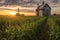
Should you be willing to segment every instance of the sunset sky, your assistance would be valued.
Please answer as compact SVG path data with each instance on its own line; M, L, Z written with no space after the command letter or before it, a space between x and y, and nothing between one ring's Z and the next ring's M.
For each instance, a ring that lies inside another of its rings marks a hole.
M60 14L60 11L59 10L60 10L60 4L59 3L60 3L60 0L17 0L17 3L25 4L24 5L22 5L23 6L25 5L25 6L29 6L26 3L32 3L33 4L38 2L39 3L43 1L47 2L49 4L50 1L52 3L53 2L53 3L56 3L55 5L59 6L57 8L56 7L51 7L53 9L51 10L51 14L57 13L57 14ZM24 15L36 15L36 12L34 10L36 10L37 5L36 7L31 7L31 4L30 7L21 7L21 5L16 5L16 6L10 8L14 8L15 7L15 8L25 9L22 12L20 11L20 14L24 14ZM16 15L17 11L14 11L14 10L2 10L0 9L0 15ZM16 0L0 0L0 4L7 3L8 4L13 1L15 3ZM0 8L2 7L3 8L2 6L4 6L4 7L7 8L7 7L5 7L5 5L2 5ZM49 5L54 6L52 4ZM31 11L34 11L34 12L31 12ZM27 12L26 10L28 10ZM10 7L10 6L7 6ZM8 1L8 3L7 2ZM16 7L16 6L18 6ZM30 10L30 12L29 11ZM13 5L12 5L13 6ZM18 7L19 6L19 7ZM9 8L8 8L9 9ZM25 11L26 11L26 12Z

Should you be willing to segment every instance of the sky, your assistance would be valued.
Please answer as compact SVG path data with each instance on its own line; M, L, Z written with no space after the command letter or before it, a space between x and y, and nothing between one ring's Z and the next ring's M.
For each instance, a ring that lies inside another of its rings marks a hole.
M4 14L3 15L15 15L17 13L13 11L8 11L8 10L0 10L0 15ZM53 13L58 13L59 15L60 11L57 11L60 10L60 7L57 8L52 8L52 15ZM25 14L26 15L27 14L27 15L35 15L35 13L31 14L32 12L21 12L21 14ZM57 0L54 0L54 2L59 4L60 3L60 0L58 1ZM5 0L0 0L0 3L4 3L5 2ZM49 1L49 0L43 0L46 1L47 3L50 2L51 3L51 0ZM38 1L39 2L40 0L33 0L33 1ZM28 0L24 0L24 1L28 1ZM22 0L20 0L21 2ZM57 2L55 2L55 1L57 1ZM30 0L29 0L30 1ZM41 0L42 1L42 0ZM12 14L11 14L12 13Z
M56 3L60 3L60 0L17 0L18 2L25 1L25 2L32 1L40 2L41 1L45 1L49 3L49 2L52 3L50 2ZM16 2L16 0L0 0L0 3L4 3L6 1L12 1Z

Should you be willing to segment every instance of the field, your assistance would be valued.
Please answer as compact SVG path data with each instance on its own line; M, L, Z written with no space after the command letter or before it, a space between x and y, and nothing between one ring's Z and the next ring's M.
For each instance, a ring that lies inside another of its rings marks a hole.
M60 16L55 16L45 17L31 16L0 16L0 40L60 40Z

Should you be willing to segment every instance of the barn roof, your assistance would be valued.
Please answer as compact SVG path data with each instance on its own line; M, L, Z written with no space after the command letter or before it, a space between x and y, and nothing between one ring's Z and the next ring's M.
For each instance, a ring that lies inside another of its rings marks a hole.
M48 6L51 10L51 7L47 4L45 4L44 7Z
M38 6L40 10L44 9L44 7L48 6L51 10L51 8L48 4L44 4L39 6Z
M43 10L44 10L45 7L48 7L51 11L51 7L46 3L45 4L43 0L42 5L38 5L38 6L36 10L36 11Z

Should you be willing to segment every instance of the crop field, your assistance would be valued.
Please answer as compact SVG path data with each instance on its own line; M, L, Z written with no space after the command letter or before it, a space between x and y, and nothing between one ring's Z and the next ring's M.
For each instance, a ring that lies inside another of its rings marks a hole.
M46 17L32 16L0 16L0 40L60 40L60 16L54 16Z

